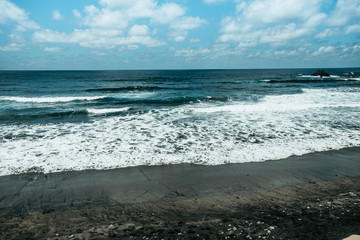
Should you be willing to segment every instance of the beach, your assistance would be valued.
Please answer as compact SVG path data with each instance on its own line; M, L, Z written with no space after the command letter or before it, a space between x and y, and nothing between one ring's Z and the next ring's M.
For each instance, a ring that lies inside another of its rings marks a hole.
M108 170L91 170L50 173L35 172L0 177L0 187L1 239L109 239L242 239L342 239L353 234L360 234L360 148L348 148L346 149L306 154L301 156L293 156L282 160L209 166L190 164L184 164L153 166L141 166Z
M45 239L59 240L78 239L153 239L174 240L178 239L309 240L360 240L360 0L349 1L303 0L286 1L272 0L213 0L191 1L157 0L117 0L61 1L30 1L0 0L0 240Z

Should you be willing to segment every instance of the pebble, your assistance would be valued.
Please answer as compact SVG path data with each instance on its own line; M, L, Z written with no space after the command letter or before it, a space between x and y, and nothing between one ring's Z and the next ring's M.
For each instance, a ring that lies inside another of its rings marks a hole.
M114 225L110 224L107 229L107 230L111 230L115 229Z

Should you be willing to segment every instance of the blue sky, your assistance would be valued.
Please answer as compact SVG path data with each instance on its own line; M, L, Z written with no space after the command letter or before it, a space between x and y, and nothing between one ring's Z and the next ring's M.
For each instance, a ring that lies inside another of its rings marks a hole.
M0 70L21 70L33 69L55 70L80 69L177 69L200 68L243 68L360 67L360 0L191 0L94 0L84 1L62 0L0 0Z

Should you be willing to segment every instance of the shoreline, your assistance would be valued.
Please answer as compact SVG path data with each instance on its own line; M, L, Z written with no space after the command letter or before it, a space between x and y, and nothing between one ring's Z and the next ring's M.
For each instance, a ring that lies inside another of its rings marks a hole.
M335 229L331 231L325 225L329 223L344 226L334 237L316 239L340 239L350 233L360 233L359 219L360 195L360 148L356 147L289 157L282 160L209 166L186 164L158 166L145 166L107 170L88 170L76 172L64 172L47 174L39 173L32 173L4 176L0 177L0 218L2 237L16 238L16 233L28 234L29 238L65 239L64 233L79 239L83 238L106 239L112 234L123 239L129 239L133 234L134 240L144 236L184 236L212 236L207 234L224 234L240 240L246 230L249 236L282 236L284 240L290 235L294 239L304 239L299 231L305 230L303 235L318 234L295 226L297 218L307 222L309 228L318 224L334 234ZM269 224L265 229L281 235L266 234L256 222ZM296 218L285 215L280 215L285 208L290 209ZM348 228L338 218L337 212L347 221ZM236 230L225 230L224 224L235 226ZM257 220L252 227L246 226L245 218L249 222ZM95 223L102 227L100 232L93 229ZM289 231L276 232L276 229L285 228ZM269 218L272 214L278 216L278 220ZM261 212L269 214L262 216ZM105 224L109 229L103 229ZM300 234L298 238L293 234Z

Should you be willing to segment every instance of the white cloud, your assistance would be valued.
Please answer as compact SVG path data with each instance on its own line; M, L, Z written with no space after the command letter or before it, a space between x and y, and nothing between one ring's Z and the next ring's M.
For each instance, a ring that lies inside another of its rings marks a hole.
M302 19L302 20L307 19L317 13L319 9L321 0L289 0L285 1L281 0L256 0L244 5L243 2L239 4L241 6L237 9L242 9L242 15L245 19L250 20L257 23L277 23L287 21Z
M56 11L53 11L52 15L54 20L62 20L64 18L62 14L61 16L61 14L58 10L54 10Z
M329 46L325 47L323 46L321 47L311 55L316 56L332 52L336 49L332 46Z
M315 38L324 38L336 35L338 35L342 34L341 30L338 28L329 28L327 29L326 29L316 35L315 34Z
M71 12L73 12L74 17L79 18L83 17L82 16L80 12L77 10L75 9Z
M346 24L352 20L356 20L359 24L360 18L360 0L338 0L336 6L335 10L331 13L329 18L327 21L328 24L332 26L341 26Z
M17 29L20 30L35 29L39 29L40 27L33 21L29 19L28 15L24 10L17 7L17 6L10 2L6 0L1 0L0 3L0 24L3 24L9 22L16 22L18 26Z
M171 30L170 35L171 39L176 42L181 42L185 40L188 34L188 31L199 27L207 23L205 20L198 17L182 17L173 21L170 25Z
M171 39L176 42L181 42L185 41L186 37L187 36L175 36Z
M175 54L173 55L177 56L189 58L192 58L196 56L197 55L201 55L210 53L210 50L207 48L194 49L190 48L185 48L183 49L177 49L179 50L172 49L170 50L175 50Z
M309 18L308 18L304 24L304 26L309 27L315 27L319 25L324 22L325 18L326 20L327 15L323 13L318 13L314 15Z
M45 47L44 50L44 52L50 52L54 53L56 52L60 52L63 50L61 48L57 47Z
M283 43L290 40L298 38L305 35L309 34L309 30L305 28L301 28L297 27L295 23L290 23L290 24L283 26L278 26L273 28L269 28L265 31L261 31L260 35L260 39L259 42L262 43Z
M85 11L86 15L83 20L84 21L84 25L89 27L92 28L111 29L115 29L122 30L128 26L129 21L126 17L126 15L119 11L111 11L108 9L103 9L101 10L92 5L85 7Z
M103 9L107 9L111 11L121 11L126 17L135 18L141 18L150 17L152 16L157 5L157 2L153 0L134 0L130 1L122 0L100 0L100 4L102 4L105 8Z
M353 25L347 26L345 33L347 34L360 33L360 26L358 23L357 25Z
M124 45L141 44L150 47L154 47L164 45L164 42L152 38L152 37L144 35L135 35L124 37L119 36L119 32L116 30L104 30L94 29L80 30L76 29L73 33L69 34L57 32L47 29L47 30L35 32L33 36L33 40L37 42L62 43L77 43L81 46L91 48L103 48L110 49L115 47L118 45Z
M358 55L356 56L360 56L357 54L360 54L360 45L357 44L352 46L347 46L343 47L342 51L345 53L356 54Z
M178 19L174 21L170 24L171 28L172 28L178 31L185 31L197 28L201 26L202 25L207 23L207 21L198 17L192 17L188 16L190 17L183 17Z
M221 42L237 42L239 47L242 48L254 47L259 44L265 44L269 43L275 45L279 45L288 43L291 40L299 38L308 35L311 31L307 28L298 27L295 23L291 23L286 25L278 25L273 27L269 27L265 29L254 30L235 33L225 33L220 36L218 40Z
M9 40L10 38L10 43L4 46L0 46L0 51L18 51L22 49L25 45L25 41L22 32L26 31L40 28L38 24L33 21L29 19L28 14L22 9L21 9L14 4L6 0L0 0L0 24L8 23L13 24L13 30L8 36Z
M324 30L316 35L315 34L315 38L324 38L337 35L355 34L360 33L360 25L354 24L356 25L350 25L345 28L346 29L334 28L328 28Z
M152 20L157 23L164 24L170 23L172 21L184 15L185 13L185 9L177 4L173 3L165 3L159 8L155 11L152 17Z
M237 16L230 16L224 17L220 24L221 28L220 30L221 34L217 40L224 43L231 42L236 43L240 49L251 48L261 44L283 45L287 45L296 40L301 39L315 32L316 28L325 21L327 14L320 12L321 0L290 0L286 1L280 0L256 0L252 1L238 1L237 8Z
M5 46L0 46L0 51L17 51L21 50L24 45L23 43L18 43L15 42L11 43Z
M151 47L165 45L165 41L157 40L155 36L163 33L149 28L161 25L167 26L169 31L168 35L175 41L184 41L190 30L197 28L207 22L199 17L185 16L185 8L175 3L167 2L161 5L155 0L135 0L131 1L107 0L99 0L100 8L93 5L84 6L83 15L77 10L73 10L73 15L78 19L82 29L76 29L71 33L62 33L47 29L35 32L33 36L33 41L45 42L77 43L84 47L95 48L103 48L108 49L113 48L119 45L137 45L139 44Z
M283 50L276 50L278 51L274 51L273 54L273 55L278 56L293 56L297 54L297 51L295 50L289 50L291 51Z
M129 35L134 36L138 36L149 35L149 27L146 25L134 25L129 31Z

